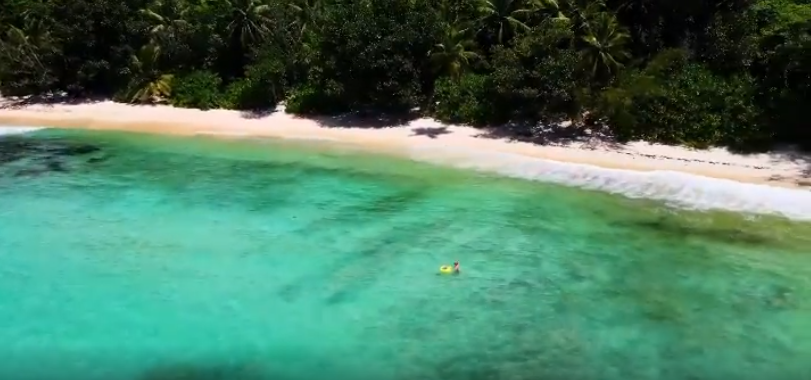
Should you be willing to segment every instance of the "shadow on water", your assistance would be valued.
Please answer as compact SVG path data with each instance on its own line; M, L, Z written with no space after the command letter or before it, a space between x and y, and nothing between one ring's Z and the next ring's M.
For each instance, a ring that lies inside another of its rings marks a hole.
M369 214L373 216L392 215L407 211L409 208L413 207L421 201L429 197L431 190L430 188L418 188L414 187L378 198L357 207L353 212L357 214Z
M361 203L346 202L350 205L332 209L328 214L290 232L292 234L296 234L311 231L317 231L329 228L335 228L339 226L346 229L357 229L362 228L371 223L379 223L382 218L391 218L402 212L407 211L421 200L429 196L430 189L424 187L420 189L416 187L376 197L358 197Z
M293 376L261 369L254 365L227 365L177 364L155 367L145 372L136 380L312 380L330 378L340 380L372 380L370 375L357 374L353 376L341 375L333 373L317 373L319 369L313 369L313 373L308 376ZM531 361L538 361L538 356L544 354L536 352L528 353L509 360L499 360L495 361L485 353L476 354L456 355L434 366L434 378L449 380L496 380L504 378L502 367L506 364L520 363L524 366ZM512 373L510 378L524 380L565 380L578 378L560 374L544 373L542 369L532 365L533 369L527 369L523 374L517 373ZM412 380L409 377L399 376L390 379ZM381 380L375 376L374 380Z
M656 234L674 239L682 239L696 238L708 241L731 245L764 246L773 245L778 242L768 237L755 232L733 227L723 227L708 225L687 225L666 216L662 216L654 220L645 220L621 223L628 227L645 230Z
M146 371L136 380L272 380L288 380L288 378L267 373L256 366L250 365L222 365L210 364L206 365L198 364L176 364L170 365L159 366Z
M108 157L102 154L102 149L98 146L61 140L35 140L23 137L11 136L13 137L0 138L0 167L16 164L11 173L14 177L23 177L38 176L58 172L62 173L71 171L78 164L95 164L105 161Z
M498 366L485 364L481 362L481 358L455 358L446 361L437 366L437 373L441 379L476 380L496 380L501 378L501 373L498 368ZM476 367L470 367L470 362L476 363ZM473 359L476 361L469 361Z
M319 185L319 181L345 178L356 182L373 183L380 178L375 173L359 168L345 168L327 163L288 161L270 161L247 158L211 159L204 156L192 157L184 153L171 153L161 152L151 156L155 159L143 160L141 156L124 153L116 158L117 178L125 177L135 179L147 177L152 178L150 185L168 190L171 194L180 193L185 194L176 201L215 205L220 205L224 208L243 208L249 211L268 213L277 208L290 204L290 197L296 197L298 201L306 201L311 194L300 189ZM182 175L166 168L187 166L190 160L195 160L195 175L191 177ZM224 194L218 191L223 182L228 182L234 190ZM249 177L243 173L253 173ZM318 195L315 190L312 195Z
M353 244L345 245L346 249L352 249L353 253L331 263L322 270L303 276L283 286L277 295L290 302L303 294L312 283L325 278L333 278L334 289L323 299L325 304L330 306L347 302L365 291L371 283L376 281L381 273L374 271L365 273L362 280L338 280L344 274L374 265L377 262L385 262L387 257L392 257L403 254L415 246L420 246L420 239L430 239L442 231L436 229L437 225L444 226L452 223L455 215L451 212L445 213L441 219L407 219L397 220L398 216L415 211L416 206L431 189L412 189L387 195L374 200L368 205L363 205L349 209L343 208L337 216L328 220L317 221L309 225L304 229L327 229L335 225L351 225L353 229L363 228L364 224L356 224L359 219L379 223L381 219L387 219L389 227L366 237L358 237ZM403 237L415 237L409 239Z
M457 354L452 354L432 365L437 379L454 380L492 380L505 379L528 380L567 380L600 378L595 376L586 356L588 344L588 340L569 329L553 329L542 335L530 334L516 335L511 343L491 344L487 343L473 350L462 350Z

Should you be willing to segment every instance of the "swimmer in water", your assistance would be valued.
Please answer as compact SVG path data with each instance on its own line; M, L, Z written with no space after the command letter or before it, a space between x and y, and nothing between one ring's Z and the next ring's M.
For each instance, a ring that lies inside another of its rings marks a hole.
M454 263L454 267L453 269L456 274L460 273L460 266L459 261L455 261Z

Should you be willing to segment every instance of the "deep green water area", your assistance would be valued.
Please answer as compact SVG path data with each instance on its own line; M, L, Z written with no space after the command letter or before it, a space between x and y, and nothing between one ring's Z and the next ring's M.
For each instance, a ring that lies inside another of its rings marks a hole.
M49 129L27 134L0 137L0 380L177 380L181 379L298 380L526 380L776 380L811 379L811 223L719 211L705 212L674 209L658 201L636 200L600 192L441 167L319 143L189 138ZM439 275L438 266L460 260L462 275Z

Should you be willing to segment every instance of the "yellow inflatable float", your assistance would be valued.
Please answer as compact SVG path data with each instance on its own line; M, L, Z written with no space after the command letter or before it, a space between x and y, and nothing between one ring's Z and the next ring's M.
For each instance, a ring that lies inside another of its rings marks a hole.
M441 266L440 266L439 270L441 274L449 274L453 273L453 269L451 266L447 265L443 265Z

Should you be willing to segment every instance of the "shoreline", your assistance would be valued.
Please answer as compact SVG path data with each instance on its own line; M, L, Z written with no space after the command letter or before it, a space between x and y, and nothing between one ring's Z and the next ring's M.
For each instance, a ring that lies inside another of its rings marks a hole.
M336 117L332 118L304 118L284 113L283 106L268 115L251 115L238 111L185 109L162 105L150 106L122 104L108 101L73 104L33 104L18 106L13 104L14 100L0 98L0 125L111 130L180 135L208 135L218 137L268 137L286 139L330 141L352 145L378 153L414 156L409 152L429 150L434 158L430 161L458 166L464 158L453 152L468 151L484 154L505 154L572 164L588 165L606 169L621 169L642 172L671 171L739 182L797 189L811 189L811 156L788 153L741 155L731 153L723 149L698 150L640 142L617 144L604 137L583 137L542 145L526 142L512 141L505 137L488 136L487 131L470 127L444 124L431 119L416 119L401 125L392 125L382 121L374 121L375 125L369 125L369 120Z

